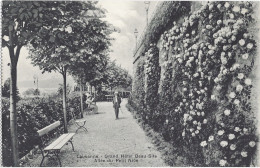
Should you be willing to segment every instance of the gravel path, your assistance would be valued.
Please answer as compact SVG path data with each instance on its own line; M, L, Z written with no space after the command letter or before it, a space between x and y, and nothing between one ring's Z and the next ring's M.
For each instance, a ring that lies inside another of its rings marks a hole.
M73 139L75 150L75 152L72 151L70 144L62 148L60 155L62 166L71 167L87 167L118 166L122 167L129 166L147 167L156 166L156 167L167 166L163 161L159 152L154 147L148 138L133 118L131 113L125 108L126 100L123 100L121 106L121 112L119 114L119 120L115 120L115 115L111 102L105 102L97 103L99 110L99 114L83 116L89 119L87 122L88 133L81 130L75 135ZM42 157L39 155L24 166L39 166ZM43 166L58 166L56 159L48 158L44 161ZM75 132L76 128L73 124L69 128L69 132Z

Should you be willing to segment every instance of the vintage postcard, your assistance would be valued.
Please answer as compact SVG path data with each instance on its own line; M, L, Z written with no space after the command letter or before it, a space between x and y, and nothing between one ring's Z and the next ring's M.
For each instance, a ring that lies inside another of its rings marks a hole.
M260 105L260 51L259 47L260 35L260 1L126 1L113 0L91 1L11 1L3 0L1 4L1 112L2 166L9 167L123 167L254 167L260 166L259 129Z

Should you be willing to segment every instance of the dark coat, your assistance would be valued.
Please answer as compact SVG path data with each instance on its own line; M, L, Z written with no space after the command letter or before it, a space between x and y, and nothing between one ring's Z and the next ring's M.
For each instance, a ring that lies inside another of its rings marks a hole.
M116 98L114 95L113 100L113 107L116 108L120 108L121 100L121 98L118 94L117 98L117 102L116 103Z

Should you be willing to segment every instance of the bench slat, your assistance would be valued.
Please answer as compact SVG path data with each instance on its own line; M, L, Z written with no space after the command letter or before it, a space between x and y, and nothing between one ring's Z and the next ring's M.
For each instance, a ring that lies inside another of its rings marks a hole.
M59 143L68 135L66 134L62 134L59 138L54 141L43 150L51 150L52 149Z
M75 135L75 133L66 133L68 134L64 134L62 135L52 143L44 149L45 151L50 150L59 150Z
M43 128L43 129L37 131L38 135L41 136L45 135L46 134L52 130L56 128L60 125L60 121L57 121L52 124Z
M69 133L60 143L53 148L54 150L61 149L71 138L72 140L72 137L76 134L74 133Z

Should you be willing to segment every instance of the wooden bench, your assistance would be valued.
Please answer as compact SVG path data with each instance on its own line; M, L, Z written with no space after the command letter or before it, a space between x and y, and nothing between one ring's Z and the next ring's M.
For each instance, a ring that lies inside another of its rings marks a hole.
M61 163L59 156L60 151L62 147L66 144L71 143L73 151L74 151L74 147L72 142L73 136L76 134L74 133L66 133L61 135L54 141L50 144L45 145L46 142L45 141L46 138L49 139L49 133L53 130L60 126L60 121L57 121L52 124L43 128L43 129L37 131L38 135L39 139L40 137L40 142L39 147L41 151L43 157L41 162L40 165L41 167L45 157L46 157L50 154L55 155L57 158L59 162L60 166L62 166Z

